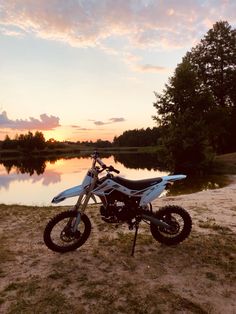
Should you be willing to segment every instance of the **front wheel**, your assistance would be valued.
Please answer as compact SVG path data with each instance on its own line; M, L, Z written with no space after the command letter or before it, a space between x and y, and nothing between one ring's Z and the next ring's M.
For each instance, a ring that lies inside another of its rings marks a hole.
M156 218L166 223L172 227L170 228L166 228L161 226L157 226L152 223L150 225L150 230L154 238L159 242L168 245L173 245L177 244L181 242L188 237L191 231L192 223L191 217L186 210L181 207L171 205L173 206L167 206L160 208L160 210L154 214Z
M63 253L75 250L84 244L88 238L90 234L91 230L91 224L89 218L84 214L81 215L79 224L74 232L73 227L76 221L78 213L75 211L66 211L60 213L51 219L48 223L44 231L44 241L47 247L53 251Z

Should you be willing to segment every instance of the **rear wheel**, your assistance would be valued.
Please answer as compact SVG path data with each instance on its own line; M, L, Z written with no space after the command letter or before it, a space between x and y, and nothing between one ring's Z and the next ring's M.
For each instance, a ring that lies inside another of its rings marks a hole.
M89 219L84 213L80 218L80 222L77 227L75 231L73 231L73 225L76 221L78 213L75 211L66 211L61 213L60 213L51 219L48 223L45 229L44 234L44 241L47 247L53 251L63 253L75 250L84 244L88 238L90 234L91 230L91 224Z
M150 230L154 238L159 242L168 245L173 245L177 244L181 242L188 237L191 231L192 223L191 217L185 209L181 207L177 206L167 206L160 208L160 210L154 214L155 218L156 218L166 223L172 227L170 228L166 228L161 226L157 226L152 223L150 225Z

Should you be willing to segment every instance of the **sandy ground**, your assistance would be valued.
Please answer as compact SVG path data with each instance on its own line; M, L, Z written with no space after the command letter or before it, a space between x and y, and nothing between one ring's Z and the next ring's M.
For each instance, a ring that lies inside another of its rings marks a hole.
M45 247L42 237L44 228L49 218L65 208L45 208L14 206L1 206L0 227L0 313L136 313L197 313L232 314L236 313L236 245L236 175L234 182L225 188L174 197L163 197L153 203L154 208L171 204L179 205L187 209L193 220L192 234L182 243L173 247L162 246L150 236L148 226L144 226L139 235L134 258L130 256L133 232L123 232L123 227L119 229L101 222L96 206L87 211L93 226L90 238L80 249L63 255L52 252Z
M204 232L204 228L199 228L199 223L204 222L208 220L214 223L224 227L229 227L232 231L232 232L236 233L236 175L231 176L232 181L231 184L226 187L218 189L211 190L207 190L191 194L174 197L163 197L156 200L153 205L156 210L160 206L164 206L168 204L173 204L181 206L187 209L191 215L193 219L193 229L199 232Z

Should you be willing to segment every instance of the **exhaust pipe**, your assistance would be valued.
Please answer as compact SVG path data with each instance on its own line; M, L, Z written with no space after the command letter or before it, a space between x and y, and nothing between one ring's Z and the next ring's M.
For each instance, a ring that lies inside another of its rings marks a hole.
M152 216L147 215L143 214L142 213L142 218L149 221L155 225L158 226L163 227L167 229L171 229L171 226L168 224Z

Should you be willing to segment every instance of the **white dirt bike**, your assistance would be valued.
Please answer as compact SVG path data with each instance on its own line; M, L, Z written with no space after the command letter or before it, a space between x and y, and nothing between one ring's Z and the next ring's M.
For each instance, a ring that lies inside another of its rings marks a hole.
M185 179L186 175L173 175L141 180L128 180L118 176L114 176L111 172L120 173L114 167L105 165L96 151L92 156L92 167L88 171L81 185L73 187L62 192L53 198L52 203L56 204L68 198L78 196L78 200L72 209L59 213L48 222L44 232L44 241L47 247L53 251L63 253L77 249L85 243L89 236L91 231L91 223L85 212L91 198L96 202L95 196L100 198L102 205L100 208L101 217L105 222L117 224L122 223L127 223L130 230L136 229L131 254L133 257L140 222L143 221L149 224L151 233L154 238L161 243L168 245L174 245L179 243L188 237L191 231L192 223L191 218L187 211L181 207L171 205L162 207L158 211L153 212L151 202L156 198L175 181ZM99 175L105 171L105 176Z

